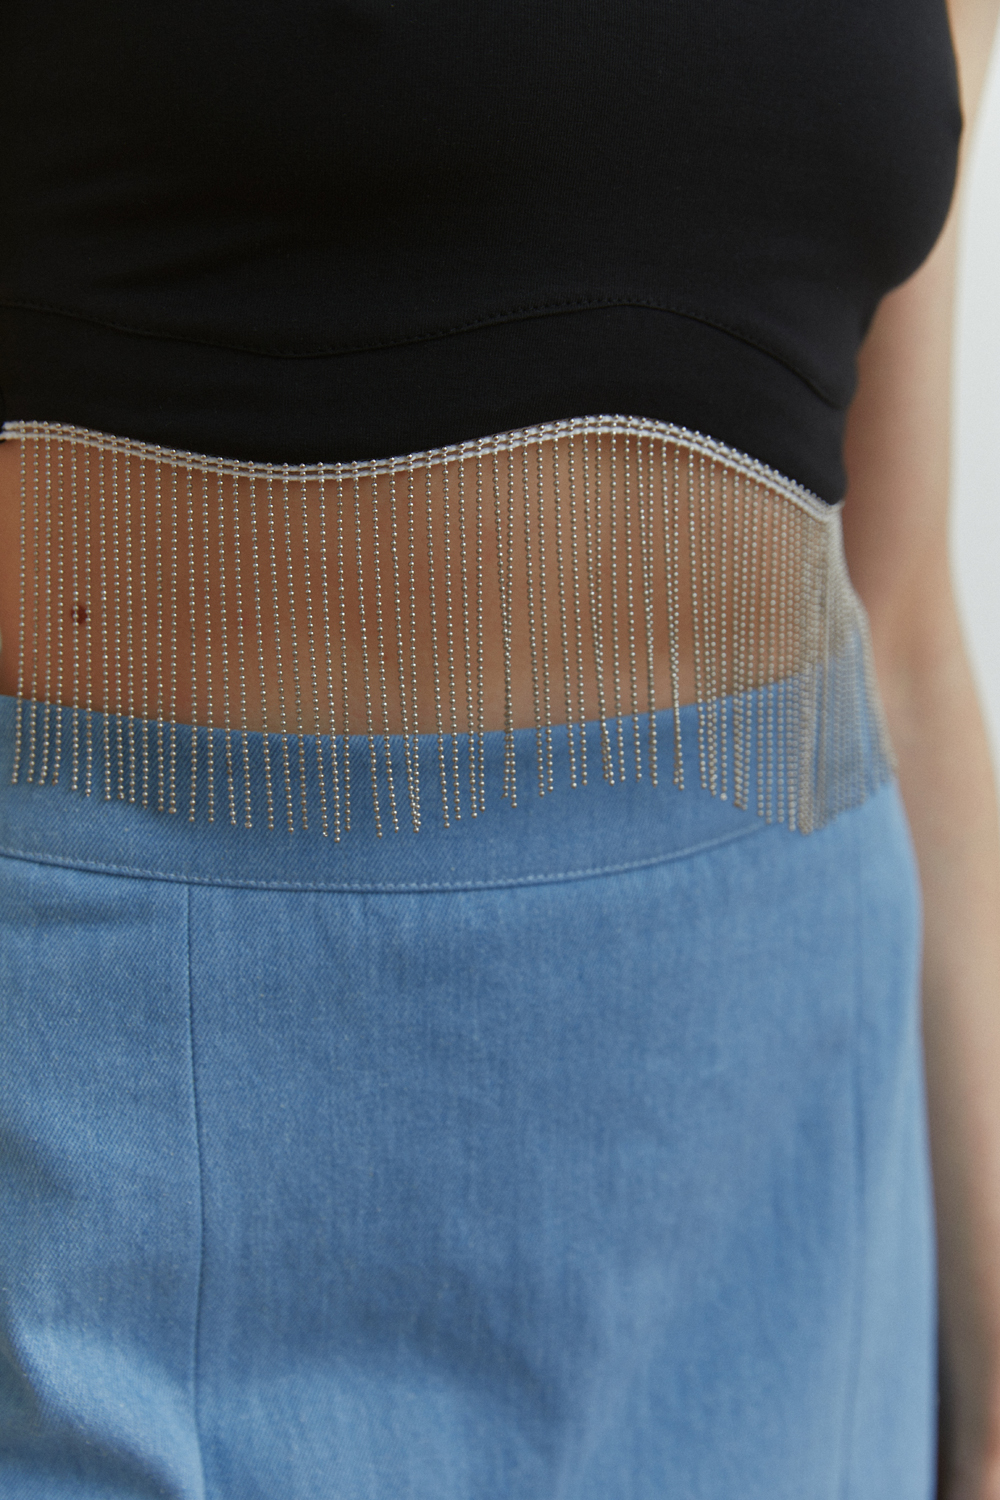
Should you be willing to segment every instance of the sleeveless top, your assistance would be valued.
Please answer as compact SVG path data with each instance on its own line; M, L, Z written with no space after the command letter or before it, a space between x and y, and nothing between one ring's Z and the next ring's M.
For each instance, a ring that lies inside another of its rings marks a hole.
M5 209L0 224L0 384L3 419L56 421L236 458L296 463L377 458L587 413L615 412L692 427L763 461L832 503L844 492L840 442L859 346L880 296L919 266L940 231L952 191L961 123L945 0L619 0L481 0L179 0L168 8L105 0L83 7L60 0L2 0L6 82L0 100Z

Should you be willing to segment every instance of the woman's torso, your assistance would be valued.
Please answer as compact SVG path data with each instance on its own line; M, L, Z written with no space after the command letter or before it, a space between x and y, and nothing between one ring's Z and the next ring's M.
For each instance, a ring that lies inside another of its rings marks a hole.
M115 4L85 15L62 4L5 7L11 81L2 118L10 214L0 240L0 375L7 419L65 422L213 454L281 463L373 459L597 411L625 412L703 430L834 501L841 494L840 435L853 384L855 352L880 295L917 265L937 234L951 190L959 117L942 0L840 5L602 6L567 0L556 8L387 5L194 7L168 17ZM509 624L524 640L505 705L503 622L486 599L482 727L537 721L539 684L523 587ZM24 589L17 444L0 445L0 686L17 692L18 597ZM592 557L624 658L641 585L627 574L623 512L617 554ZM510 534L523 552L525 514L552 514L552 444L519 472ZM675 691L687 702L697 693L690 601L678 618ZM226 602L214 564L199 581L198 616L182 625L200 641ZM428 705L440 689L428 637L416 654L418 698ZM664 630L652 642L661 705L670 701L669 643ZM361 617L345 621L346 649L358 663L367 645ZM496 574L496 536L487 516L480 557L487 576ZM197 496L188 537L181 497L179 543L202 546ZM593 461L609 480L615 457L604 435ZM131 503L154 529L152 502L137 487ZM68 477L50 476L62 509L72 508ZM657 574L649 583L659 618L669 584ZM183 672L174 701L180 718L192 712ZM367 709L360 669L352 719L361 725ZM362 468L356 499L371 505L370 482ZM301 583L302 558L296 545L286 560ZM436 478L431 508L439 526L443 498ZM425 614L428 580L415 579Z

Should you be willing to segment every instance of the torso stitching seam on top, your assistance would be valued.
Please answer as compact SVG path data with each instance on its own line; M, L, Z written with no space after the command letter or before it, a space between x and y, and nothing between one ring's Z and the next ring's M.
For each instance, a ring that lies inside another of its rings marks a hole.
M55 305L0 298L0 307L61 316L130 335L271 358L299 360L336 357L432 342L489 327L584 309L639 308L671 314L708 326L753 348L787 369L820 399L834 410L844 410L843 404L784 355L746 332L700 311L677 304L642 298L600 297L582 297L561 302L532 304L505 310L463 323L398 338L358 344L334 345L302 350L282 350L205 338L194 338L168 331L142 328Z

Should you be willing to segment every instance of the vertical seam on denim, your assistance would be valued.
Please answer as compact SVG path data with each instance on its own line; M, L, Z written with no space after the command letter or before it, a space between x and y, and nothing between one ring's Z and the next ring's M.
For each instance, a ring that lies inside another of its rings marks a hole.
M201 1128L195 1060L193 1005L191 897L191 887L186 885L186 947L188 1038L199 1200L198 1267L192 1338L191 1373L191 1398L198 1458L201 1495L206 1495L198 1401L200 1332L203 1291L205 1210L204 1176L202 1155Z
M855 937L854 974L851 1043L852 1119L855 1168L855 1189L854 1242L852 1246L851 1329L848 1356L841 1449L840 1500L849 1500L853 1492L853 1438L857 1415L864 1301L863 1278L864 1274L863 1253L866 1212L866 1183L861 1068L862 1047L861 1004L864 974L865 916L864 901L857 900L857 919L852 926ZM856 836L852 834L854 841L855 891L859 891L862 875L862 862Z

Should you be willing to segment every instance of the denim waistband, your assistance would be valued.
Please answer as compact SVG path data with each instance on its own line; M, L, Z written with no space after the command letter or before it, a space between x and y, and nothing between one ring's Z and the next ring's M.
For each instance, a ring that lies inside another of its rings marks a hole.
M445 827L438 787L440 776L454 772L451 756L442 770L436 737L420 736L418 766L422 791L420 832L414 832L403 776L397 781L394 816L382 759L375 763L381 831L376 826L371 747L365 736L350 739L350 767L354 793L348 830L341 815L340 839L314 819L302 827L300 805L317 806L317 740L313 736L268 737L271 765L280 767L285 753L291 758L291 778L273 777L276 816L272 830L264 819L245 827L240 804L232 807L216 785L211 822L206 814L209 791L204 774L195 789L197 817L191 822L186 773L191 757L191 730L176 725L177 811L160 810L157 786L91 779L89 790L81 759L88 726L77 719L77 742L82 746L75 787L69 754L64 753L56 785L12 784L16 700L0 699L0 855L140 878L268 889L423 892L493 887L599 876L688 855L766 829L756 805L745 811L698 785L697 707L680 710L688 787L681 792L665 774L654 787L648 775L607 784L595 768L586 787L571 788L568 774L555 776L552 789L539 796L534 729L515 732L516 806L495 790L504 784L505 745L502 731L482 737L483 804L474 814L468 797ZM256 807L265 801L264 735L251 733L246 739L247 769ZM63 708L57 725L65 747L71 743L73 709ZM657 733L667 745L674 735L671 711L657 714ZM467 737L459 736L457 761L467 779L470 762ZM405 758L402 738L391 737L390 754L399 767ZM102 716L94 715L89 731L94 738L106 732ZM133 722L133 733L156 735L158 725ZM599 769L598 723L587 725ZM318 749L328 753L329 741L322 737ZM286 784L294 794L286 807Z

